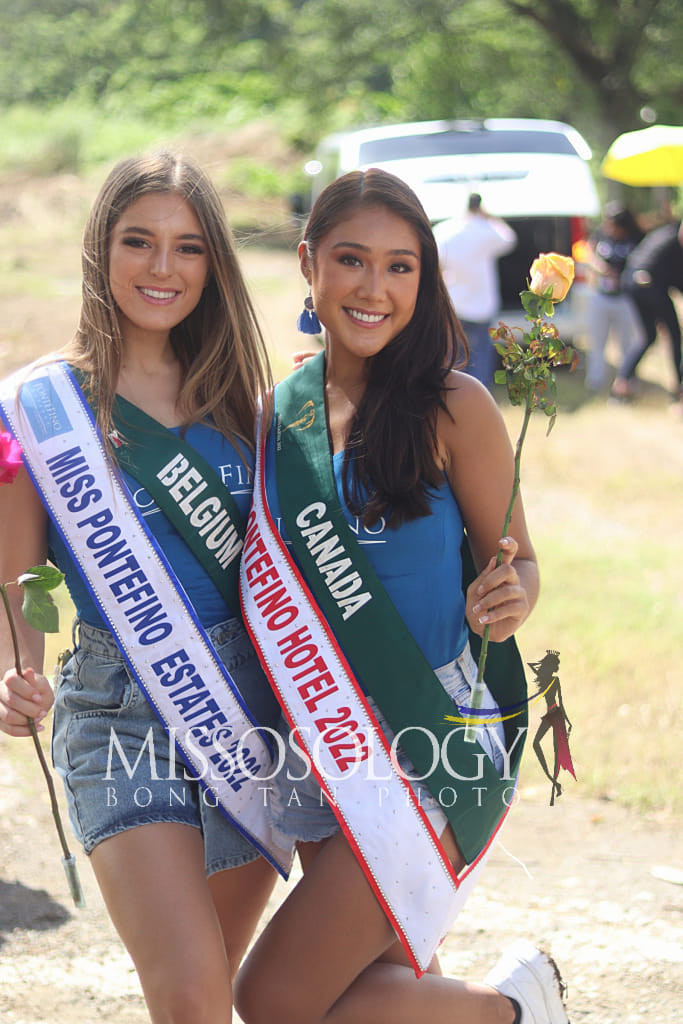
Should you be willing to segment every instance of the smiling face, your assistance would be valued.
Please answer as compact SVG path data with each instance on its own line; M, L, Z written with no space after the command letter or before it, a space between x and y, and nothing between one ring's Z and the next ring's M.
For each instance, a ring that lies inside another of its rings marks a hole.
M210 265L207 246L199 220L191 205L177 193L161 192L144 195L127 208L111 232L109 248L109 279L111 291L117 306L120 327L125 342L153 337L168 339L171 329L187 317L197 305L209 277Z
M414 313L420 281L421 249L417 234L409 223L383 206L361 207L334 226L317 244L312 260L304 242L299 249L302 272L311 286L316 313L327 330L328 362L340 369L345 366L352 372L359 372L365 359L378 353L407 326Z

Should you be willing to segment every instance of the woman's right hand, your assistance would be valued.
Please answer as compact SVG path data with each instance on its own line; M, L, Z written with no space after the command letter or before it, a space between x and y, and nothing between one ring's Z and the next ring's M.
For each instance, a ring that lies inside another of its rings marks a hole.
M303 350L292 353L292 360L293 368L296 369L302 366L309 360L317 355L322 349L317 350Z
M40 724L50 710L55 699L48 678L30 668L23 669L23 676L18 675L15 668L6 671L0 682L0 731L12 736L30 736L28 717L33 718L39 732L44 728Z

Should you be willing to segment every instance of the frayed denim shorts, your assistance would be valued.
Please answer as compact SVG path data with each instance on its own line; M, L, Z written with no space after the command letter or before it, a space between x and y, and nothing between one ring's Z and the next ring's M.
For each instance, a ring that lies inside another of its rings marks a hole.
M63 668L55 697L52 749L54 766L64 782L70 819L75 834L88 855L99 842L126 830L148 823L167 822L186 824L201 829L204 838L206 874L240 866L258 858L259 853L215 806L215 798L196 782L185 779L185 767L139 686L131 677L110 632L77 621L74 628L74 652ZM241 621L233 618L206 631L255 718L264 726L275 727L279 716L279 708Z
M333 811L315 776L299 753L291 745L287 721L282 716L278 728L284 742L286 751L283 765L268 794L268 806L274 830L283 844L294 842L317 842L329 837L340 829ZM458 714L458 708L468 707L472 688L477 676L477 666L467 644L458 658L434 671L454 704L454 714ZM477 740L500 774L504 772L504 730L502 722L479 726ZM443 808L422 782L412 782L413 791L437 835L441 834L449 822ZM396 749L397 760L405 776L414 778L419 774L399 743ZM395 735L373 699L368 697L368 701L389 744L393 742ZM498 705L487 688L482 703L482 711L497 712Z

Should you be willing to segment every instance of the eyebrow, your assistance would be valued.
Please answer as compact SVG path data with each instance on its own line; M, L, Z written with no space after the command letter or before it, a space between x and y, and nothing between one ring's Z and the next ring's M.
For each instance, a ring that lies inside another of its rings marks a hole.
M154 237L154 232L143 227L131 226L121 227L121 233L135 233L144 235L150 237ZM205 238L202 234L188 233L177 236L179 239L186 240L199 240L205 242Z
M341 247L344 248L350 248L365 252L371 252L370 248L359 243L347 241L341 241L332 246L333 251L334 250ZM414 251L409 249L396 249L387 251L389 255L407 255L412 256L417 259L419 258L418 254Z

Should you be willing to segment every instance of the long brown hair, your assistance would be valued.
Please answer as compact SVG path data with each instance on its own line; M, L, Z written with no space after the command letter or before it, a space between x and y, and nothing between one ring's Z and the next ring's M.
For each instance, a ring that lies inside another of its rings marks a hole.
M235 246L220 197L204 171L186 156L165 150L146 156L123 159L112 169L94 203L85 229L82 250L82 302L79 326L72 342L63 351L64 358L88 374L90 391L97 408L97 420L105 439L111 430L112 404L121 363L122 338L115 304L109 284L109 248L112 229L130 205L149 193L176 193L190 203L202 227L210 262L210 279L195 310L171 331L171 343L182 368L182 383L178 403L184 425L210 417L218 430L253 447L257 398L271 386L266 349L236 255Z
M332 229L361 209L384 207L408 223L419 238L421 259L420 280L414 313L408 325L381 351L369 359L366 390L352 422L344 458L344 491L348 505L367 527L376 524L383 516L391 527L430 513L430 491L442 481L436 462L436 416L443 407L447 373L467 360L467 343L441 275L437 247L427 215L413 191L400 179L380 169L351 172L335 180L321 193L313 207L304 233L309 259L314 263L317 246Z

